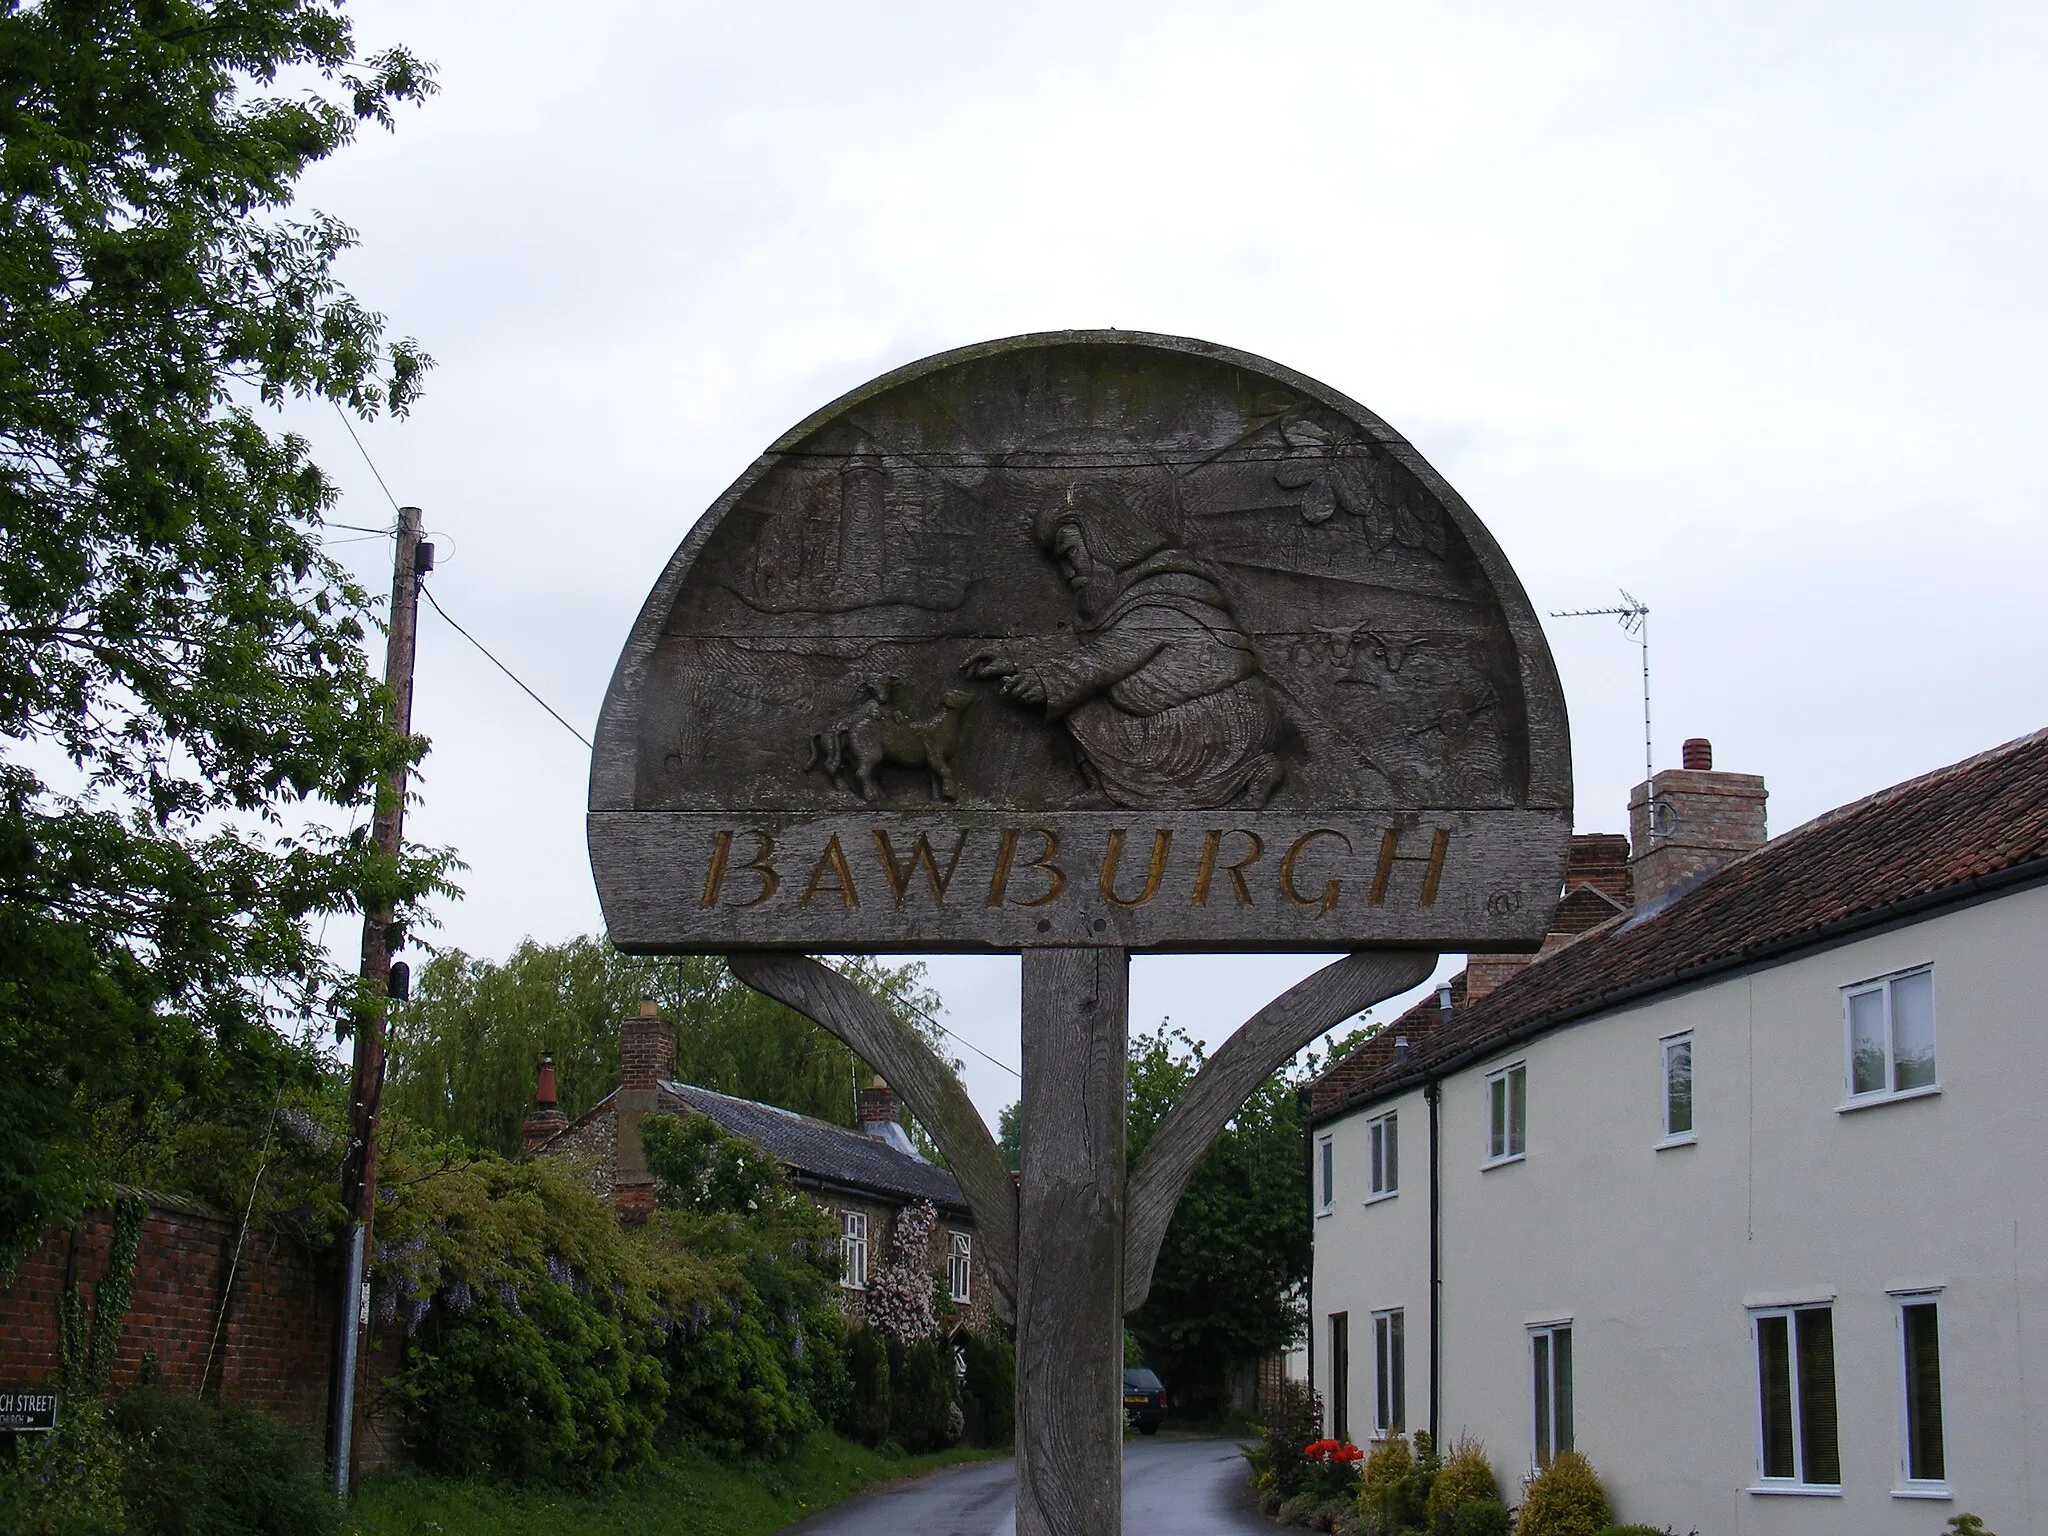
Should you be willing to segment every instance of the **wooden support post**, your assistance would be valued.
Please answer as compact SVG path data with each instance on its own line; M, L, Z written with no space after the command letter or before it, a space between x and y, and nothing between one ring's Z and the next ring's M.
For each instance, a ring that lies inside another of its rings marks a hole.
M1033 949L1023 952L1023 1024L1022 1153L1018 1256L1018 1463L1017 1536L1119 1536L1121 1529L1123 1275L1128 956L1122 949Z

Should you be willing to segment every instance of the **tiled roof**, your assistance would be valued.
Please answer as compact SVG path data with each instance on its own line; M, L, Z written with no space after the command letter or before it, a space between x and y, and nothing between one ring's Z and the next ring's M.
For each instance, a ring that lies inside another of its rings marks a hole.
M661 1084L664 1093L717 1122L721 1127L764 1148L799 1174L900 1199L924 1199L959 1212L968 1209L960 1188L951 1173L859 1132L776 1107L722 1094L689 1084L671 1081Z
M1417 1033L1437 1005L1430 997L1315 1083L1312 1114L1319 1119L1346 1112L1519 1038L1720 971L1750 964L1986 889L2048 876L2048 729L1829 812L1721 868L1648 911L1615 916L1470 1005L1457 1006L1448 1025ZM1411 1041L1406 1062L1393 1062L1391 1038L1398 1030Z

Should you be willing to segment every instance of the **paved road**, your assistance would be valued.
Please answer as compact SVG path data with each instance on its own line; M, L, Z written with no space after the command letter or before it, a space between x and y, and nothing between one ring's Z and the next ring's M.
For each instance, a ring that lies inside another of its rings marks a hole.
M1138 1536L1274 1536L1276 1527L1258 1515L1250 1502L1246 1466L1234 1441L1161 1438L1126 1443L1124 1475L1124 1530ZM1014 1536L1014 1464L1006 1460L951 1469L888 1491L848 1501L786 1529L785 1536Z

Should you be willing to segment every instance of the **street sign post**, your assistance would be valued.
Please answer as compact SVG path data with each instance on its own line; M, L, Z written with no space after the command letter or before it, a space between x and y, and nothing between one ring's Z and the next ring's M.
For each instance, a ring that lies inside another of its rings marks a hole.
M691 529L642 608L616 669L595 737L588 823L593 870L613 942L634 953L724 952L741 978L834 1031L903 1092L959 1176L1018 1327L1019 1536L1107 1536L1120 1528L1122 1316L1142 1303L1174 1203L1209 1142L1261 1081L1318 1034L1428 977L1440 951L1529 950L1541 943L1559 892L1572 824L1568 730L1561 691L1538 620L1501 551L1462 498L1385 422L1321 384L1262 359L1189 339L1110 331L1031 335L942 354L888 374L817 413L771 447ZM1342 952L1245 1024L1207 1063L1136 1169L1123 1166L1128 955L1141 952ZM1010 951L1023 955L1022 1173L1015 1185L958 1081L913 1032L812 953Z

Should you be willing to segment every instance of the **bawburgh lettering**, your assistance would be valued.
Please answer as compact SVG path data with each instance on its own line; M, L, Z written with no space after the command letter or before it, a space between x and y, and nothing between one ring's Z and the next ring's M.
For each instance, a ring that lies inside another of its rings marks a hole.
M1141 872L1124 873L1126 848L1137 828L1109 826L1097 853L1090 846L1064 846L1060 831L1036 825L956 830L949 848L922 831L908 836L906 849L886 826L869 828L870 848L855 838L851 855L843 832L830 832L817 853L792 856L771 831L758 827L720 828L711 839L699 907L755 908L781 898L807 910L817 903L857 912L864 898L945 905L950 897L991 907L1047 908L1069 894L1069 868L1094 870L1100 898L1117 908L1141 908L1163 897L1203 909L1212 897L1254 907L1255 887L1322 917L1343 901L1348 872L1360 862L1353 835L1332 827L1310 827L1293 838L1275 860L1260 833L1243 827L1203 829L1197 852L1176 860L1174 828L1153 828ZM1437 902L1451 839L1450 829L1438 825L1418 835L1423 852L1403 852L1403 829L1389 826L1370 842L1370 880L1364 899L1373 907L1385 906L1394 892L1397 867L1414 866L1412 904L1427 909ZM790 869L808 869L800 884L785 877ZM1272 866L1269 878L1253 873L1262 864Z

